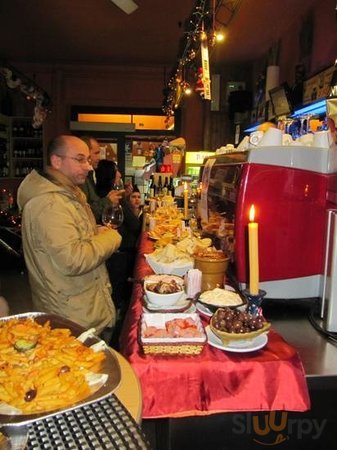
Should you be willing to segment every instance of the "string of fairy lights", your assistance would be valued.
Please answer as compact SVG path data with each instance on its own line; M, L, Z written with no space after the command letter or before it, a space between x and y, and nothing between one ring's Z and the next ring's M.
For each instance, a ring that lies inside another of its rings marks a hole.
M199 93L201 97L210 100L210 97L205 96L205 84L211 82L206 79L205 67L209 65L208 54L199 51L213 47L225 40L225 33L230 21L234 16L235 12L239 9L242 0L197 0L191 15L186 22L181 55L178 57L178 61L164 89L164 99L162 109L166 116L168 123L170 118L178 107L184 96L189 95L193 92L192 86L194 83L194 90ZM222 7L227 9L229 19L224 23L217 21L217 13ZM199 59L199 53L202 53L202 63Z

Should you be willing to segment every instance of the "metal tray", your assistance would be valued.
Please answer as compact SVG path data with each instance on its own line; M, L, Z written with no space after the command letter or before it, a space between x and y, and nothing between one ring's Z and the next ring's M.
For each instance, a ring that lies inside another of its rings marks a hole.
M102 364L102 372L109 375L106 383L97 391L90 395L85 399L70 405L69 407L54 410L36 414L0 414L0 426L18 426L25 425L40 419L57 415L62 412L69 411L92 403L107 397L117 388L121 380L121 372L119 364L116 358L107 346L105 351L106 357ZM32 318L39 324L43 324L50 320L51 328L69 328L71 332L74 336L78 336L86 330L83 327L71 321L56 315L44 313L33 312L4 317L0 319L0 323L15 318L21 319ZM84 344L88 347L102 340L96 337L88 337Z

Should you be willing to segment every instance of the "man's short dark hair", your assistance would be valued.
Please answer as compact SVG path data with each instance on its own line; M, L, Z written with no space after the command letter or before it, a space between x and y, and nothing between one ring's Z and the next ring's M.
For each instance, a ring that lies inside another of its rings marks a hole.
M51 162L51 160L50 159L52 155L63 155L66 149L66 141L65 137L62 135L52 139L49 143L47 149L47 162L49 166Z

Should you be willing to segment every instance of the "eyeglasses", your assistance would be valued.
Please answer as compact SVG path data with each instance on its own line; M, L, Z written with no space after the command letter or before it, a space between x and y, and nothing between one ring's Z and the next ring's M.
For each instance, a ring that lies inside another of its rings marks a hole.
M84 165L87 163L87 164L91 165L91 161L92 162L90 157L88 158L87 158L83 156L79 156L75 157L64 155L58 155L57 153L57 156L63 159L67 159L65 158L71 159L78 162L79 164Z

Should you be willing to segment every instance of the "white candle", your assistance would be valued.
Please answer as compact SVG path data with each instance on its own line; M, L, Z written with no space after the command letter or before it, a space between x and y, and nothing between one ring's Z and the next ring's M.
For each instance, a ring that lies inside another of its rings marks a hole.
M258 223L254 221L255 217L255 209L254 205L252 205L249 212L249 219L250 221L248 225L249 251L249 290L251 295L257 295L259 291L259 263L258 240Z

